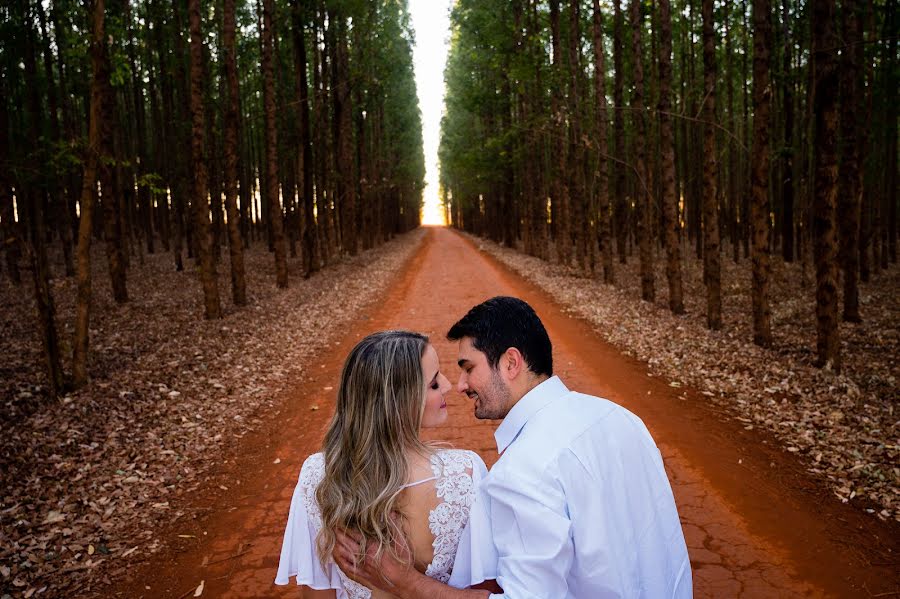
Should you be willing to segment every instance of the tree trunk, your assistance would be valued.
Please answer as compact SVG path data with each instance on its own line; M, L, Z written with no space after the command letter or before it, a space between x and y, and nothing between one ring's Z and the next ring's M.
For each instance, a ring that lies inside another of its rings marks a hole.
M861 65L859 61L862 50L861 21L856 0L845 0L842 4L841 26L843 35L840 64L840 124L841 156L839 172L837 211L840 230L839 256L843 272L843 320L849 322L861 322L858 285L859 279L859 227L861 204L861 178L859 162L858 128L856 114L860 107L858 89L858 84Z
M680 247L680 224L678 213L675 179L675 151L670 113L671 109L671 90L672 68L671 58L672 48L672 29L671 10L669 0L659 0L659 99L658 103L660 139L662 166L662 199L666 254L666 270L669 296L668 301L669 307L673 314L683 314L685 310L683 300Z
M56 326L56 310L49 283L50 275L46 252L46 233L44 219L43 198L38 195L35 199L34 213L31 222L33 228L28 251L32 268L32 274L37 317L47 369L48 379L52 396L57 397L64 389L64 377L60 353L60 346Z
M9 115L7 101L6 76L0 76L0 233L2 237L0 245L5 251L5 258L8 276L14 285L21 285L21 275L19 264L21 253L18 230L18 225L15 220L15 209L13 201L9 149Z
M34 7L37 14L42 38L43 62L44 72L46 81L51 130L51 138L55 144L63 143L63 138L59 120L59 106L58 93L64 93L61 84L63 79L60 73L60 85L58 89L54 82L52 64L52 55L45 14L41 2L36 2ZM75 272L72 251L73 240L71 216L68 209L69 201L64 177L60 177L59 180L51 182L50 188L53 211L53 219L59 232L62 245L66 276L74 276Z
M557 253L557 259L560 263L568 266L571 261L571 245L568 210L569 202L569 186L567 182L567 167L566 144L567 135L565 107L558 97L561 94L553 93L551 97L551 107L557 164L553 179L553 195L551 205L553 229L555 234L555 242ZM552 59L551 76L559 90L563 87L563 67L561 51L561 39L559 17L559 0L550 0L550 18L552 42Z
M752 284L753 342L764 347L770 346L772 341L769 299L770 254L769 189L770 141L769 126L772 92L770 77L771 22L772 17L770 0L753 0L753 131L751 189L751 236Z
M817 343L818 365L840 371L841 363L838 312L835 209L837 190L837 164L836 141L838 118L836 95L838 87L838 74L834 55L839 44L833 31L834 0L812 0L812 41L814 80L814 129L815 133L813 225L816 278Z
M335 33L334 40L335 44L332 64L333 80L335 134L334 138L337 172L336 180L339 209L341 247L351 255L356 255L358 251L356 182L356 172L353 148L351 91L351 76L349 70L348 43L347 36L348 16L330 13L334 21Z
M224 63L227 95L224 118L224 152L225 164L224 181L225 207L227 219L232 295L234 306L245 306L247 302L243 250L243 243L240 226L241 217L237 209L238 164L239 90L237 73L235 35L235 0L224 0L223 29Z
M607 132L608 118L606 98L606 72L603 42L603 24L599 0L593 0L593 37L595 72L594 76L596 105L596 141L598 150L597 179L596 195L598 202L599 241L604 283L613 285L615 281L612 256L612 239L610 222L609 179Z
M632 0L630 7L630 23L632 30L632 57L633 89L631 103L634 133L635 200L637 223L637 233L640 256L640 270L642 299L653 303L655 295L650 218L651 204L651 191L647 184L645 157L645 120L643 99L644 87L643 77L642 38L643 23L640 0Z
M716 77L715 36L713 18L713 0L702 0L703 37L704 89L705 94L702 111L704 121L703 156L703 197L704 277L707 288L707 324L710 329L717 330L722 326L719 222L717 192L716 128L716 118L715 104L716 98Z
M593 243L593 234L589 232L589 215L586 209L587 198L585 193L584 160L584 147L582 143L579 80L581 68L580 63L581 56L580 49L581 41L579 0L570 0L568 12L569 20L567 47L567 65L569 73L568 95L569 129L570 160L568 174L570 184L568 224L575 252L574 258L577 271L590 273L588 239ZM500 218L501 223L510 222L510 218ZM510 209L504 213L512 216Z
M274 50L274 0L263 0L262 64L264 83L266 165L266 188L271 228L273 237L277 287L284 288L288 287L287 247L283 229L283 217L279 193L277 147L277 128L273 54Z
M92 8L92 37L90 50L92 66L88 147L86 152L80 204L80 215L76 261L76 278L77 284L75 330L73 349L73 385L77 388L86 384L88 379L87 368L91 298L91 277L90 248L92 237L92 222L99 157L105 154L108 143L101 122L103 114L104 90L109 84L110 69L105 35L104 0L94 0Z
M189 0L190 54L190 100L192 123L191 148L191 156L193 179L193 199L195 226L194 237L196 241L199 263L199 271L204 297L204 314L206 319L217 319L221 317L221 311L216 266L213 259L207 180L205 149L205 136L203 46L201 28L200 0Z
M793 145L794 113L794 104L792 66L792 49L794 41L791 36L789 25L788 0L783 0L782 27L784 41L783 54L783 80L782 85L784 120L783 160L782 187L782 259L787 263L793 262L794 256L794 196L793 163L794 152Z
M614 221L616 230L617 255L620 263L625 265L626 259L627 221L628 207L626 198L625 155L624 114L624 60L623 56L624 46L623 36L624 16L621 10L621 0L613 0L614 13L613 36L614 81L613 102L613 155L619 162L615 166L615 174L613 190Z
M304 18L304 4L296 0L292 0L292 21L295 67L297 82L297 99L299 103L298 118L298 137L301 147L298 153L297 175L301 180L298 186L301 194L300 199L303 224L301 241L304 277L308 277L319 268L319 257L317 251L317 228L314 210L313 183L313 165L310 126L309 89L307 71L307 54L303 28Z

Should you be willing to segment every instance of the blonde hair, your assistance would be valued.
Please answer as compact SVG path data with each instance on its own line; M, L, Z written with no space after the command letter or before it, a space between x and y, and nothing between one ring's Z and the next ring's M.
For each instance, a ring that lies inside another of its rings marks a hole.
M324 521L317 538L317 551L323 566L330 560L335 544L335 529L341 527L356 531L364 537L364 543L360 545L360 559L367 541L376 541L379 555L385 549L392 553L396 542L405 546L406 538L394 514L398 512L398 497L408 479L407 455L410 450L427 452L428 448L418 437L425 401L425 384L421 362L429 340L421 334L405 331L384 331L367 336L352 349L343 366L335 413L324 441L325 473L315 495Z

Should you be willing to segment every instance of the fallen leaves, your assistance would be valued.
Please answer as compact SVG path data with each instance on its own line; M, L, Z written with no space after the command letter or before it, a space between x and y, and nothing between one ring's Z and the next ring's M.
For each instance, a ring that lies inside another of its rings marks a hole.
M246 254L249 306L238 310L223 300L224 318L215 324L202 320L202 294L195 272L176 273L167 254L146 255L143 267L134 260L129 275L130 303L120 306L113 303L102 248L95 248L90 370L91 384L54 402L47 399L40 339L36 335L32 294L10 286L7 278L0 279L0 415L0 594L20 598L30 589L35 597L82 596L86 588L123 574L129 561L146 559L165 546L157 535L162 523L189 517L186 499L208 482L207 471L217 464L224 448L261 424L260 413L277 409L280 393L289 385L302 384L305 369L316 367L313 359L369 301L377 296L422 240L421 230L354 257L335 263L309 279L293 278L289 290L276 290L272 259L262 243ZM70 342L74 315L74 281L60 278L53 280L61 341ZM228 267L220 268L220 291L230 288Z
M690 386L745 424L746 431L761 427L774 433L786 450L808 465L809 472L824 481L842 502L853 501L871 514L900 521L900 419L896 407L900 367L900 268L883 271L871 283L861 283L862 324L841 323L843 373L815 367L815 309L813 288L802 282L810 276L801 263L788 264L773 261L770 285L774 345L768 350L752 344L749 264L722 260L723 330L712 332L705 327L705 294L701 262L688 258L682 261L686 315L674 317L667 308L664 256L654 265L658 292L655 304L641 301L638 259L616 267L617 287L609 286L566 269L482 239L474 240L480 247L550 294L571 312L594 324L597 333L629 355L647 362L652 375L666 377L671 387Z

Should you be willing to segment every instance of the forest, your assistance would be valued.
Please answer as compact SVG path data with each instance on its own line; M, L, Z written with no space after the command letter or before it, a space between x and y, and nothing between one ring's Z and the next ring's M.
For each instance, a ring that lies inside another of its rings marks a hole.
M811 266L816 306L816 363L838 371L841 366L840 322L860 322L859 281L867 282L897 263L898 22L896 0L746 1L717 3L711 0L558 1L487 2L459 0L453 11L453 37L446 74L447 96L440 148L442 199L452 225L555 262L615 285L616 271L635 252L640 265L641 297L651 303L662 288L673 315L684 313L683 260L691 255L702 262L707 327L722 328L722 260L745 261L751 282L753 342L767 348L773 340L769 286L773 260ZM665 281L656 281L654 256L665 256Z
M16 0L2 7L0 68L0 211L3 230L4 274L12 284L33 288L51 395L82 386L88 381L91 281L92 242L101 243L115 303L128 303L130 264L158 251L170 254L174 268L183 272L185 259L194 261L202 287L204 317L216 320L223 312L217 269L230 272L230 296L234 307L248 303L243 252L250 244L265 243L275 262L277 288L289 286L287 256L300 260L292 276L307 277L343 255L353 255L418 226L424 175L421 124L412 69L413 35L404 3L395 2L219 1L215 3L113 0L92 2ZM51 280L59 275L74 278L77 307L72 340L59 338ZM56 273L54 257L61 253L64 273Z
M900 592L900 450L896 409L900 371L900 273L898 262L898 1L884 0L447 0L448 48L437 174L427 167L414 12L434 0L8 0L0 5L0 593L6 597L106 597L269 596L292 488L304 458L320 448L346 352L365 332L402 328L429 334L448 379L456 383L456 346L443 338L450 324L479 300L513 294L533 303L553 340L557 371L578 390L602 395L636 413L660 444L692 558L696 596L892 596ZM494 460L493 423L475 420L468 397L448 394L453 425L429 438L476 449L488 464ZM423 206L434 185L447 227L422 227Z

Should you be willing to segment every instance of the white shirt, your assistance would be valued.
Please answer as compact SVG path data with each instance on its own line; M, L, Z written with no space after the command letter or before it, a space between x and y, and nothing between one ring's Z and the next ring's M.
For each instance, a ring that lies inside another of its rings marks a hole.
M569 391L555 375L524 396L511 410L494 434L501 456L484 481L479 500L487 503L497 564L497 581L505 593L491 598L541 598L691 598L692 590L690 563L674 499L658 449L640 418L608 400ZM492 553L489 549L468 548L461 542L459 556L473 552ZM455 568L449 584L464 586Z

